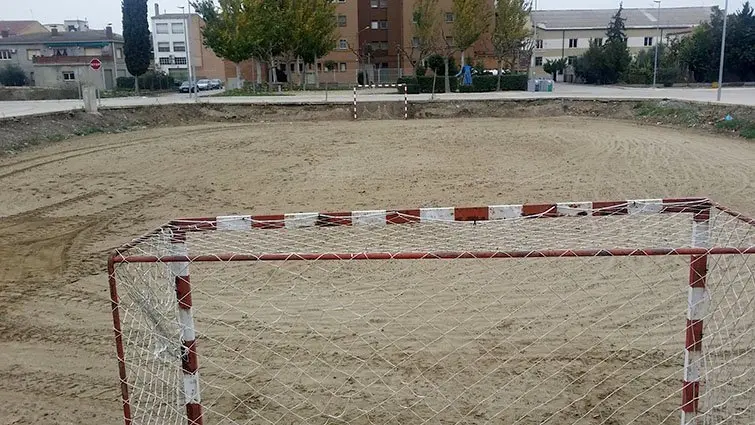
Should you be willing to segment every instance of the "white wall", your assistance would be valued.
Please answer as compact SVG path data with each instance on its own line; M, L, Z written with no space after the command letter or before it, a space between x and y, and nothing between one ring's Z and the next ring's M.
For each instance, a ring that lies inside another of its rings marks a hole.
M183 33L177 34L172 32L173 23L184 25L184 31L187 31L186 27L186 20L180 18L176 19L158 18L152 18L152 24L153 46L155 66L167 70L168 68L179 69L186 69L187 65L182 64L160 65L159 58L173 56L187 58L188 52L188 45L185 52L173 52L174 42L181 42L186 44L187 34ZM170 45L170 52L158 52L158 43L161 42L168 42ZM168 34L157 34L157 24L168 24Z

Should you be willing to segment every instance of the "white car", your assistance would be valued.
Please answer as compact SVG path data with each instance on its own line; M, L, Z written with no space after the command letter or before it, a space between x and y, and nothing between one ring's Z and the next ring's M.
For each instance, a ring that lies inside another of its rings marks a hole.
M196 84L198 89L201 90L209 90L210 88L210 80L206 79L199 79Z

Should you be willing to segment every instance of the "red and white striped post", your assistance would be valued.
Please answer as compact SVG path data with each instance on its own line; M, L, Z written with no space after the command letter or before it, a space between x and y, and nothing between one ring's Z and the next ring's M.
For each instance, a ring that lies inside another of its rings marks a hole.
M703 356L702 347L703 329L703 320L707 312L709 296L706 287L707 267L708 254L691 255L690 265L687 314L685 340L684 375L682 394L682 409L681 425L693 424L699 407L700 382ZM692 246L698 248L709 248L709 229L710 209L706 208L693 214Z
M408 118L408 85L404 84L404 119L407 120Z
M355 85L353 88L353 119L356 120L357 120L357 88Z
M178 318L182 344L181 355L183 378L183 389L188 425L203 425L199 380L196 336L192 308L192 302L189 269L189 262L170 262L178 305ZM175 256L188 256L188 250L185 243L185 232L174 233L171 242L171 254Z

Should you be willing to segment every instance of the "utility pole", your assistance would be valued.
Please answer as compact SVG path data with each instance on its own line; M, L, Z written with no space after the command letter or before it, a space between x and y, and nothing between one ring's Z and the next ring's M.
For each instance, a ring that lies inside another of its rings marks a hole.
M177 7L182 10L182 14L186 17L186 21L184 30L185 46L187 55L186 60L189 84L189 98L193 97L192 96L192 89L196 98L198 89L194 86L195 82L192 70L191 51L189 33L190 25L190 5L187 4L188 9L186 9L182 5ZM185 13L188 10L189 13Z
M656 88L658 60L658 52L659 44L661 40L660 29L661 0L654 0L654 2L658 4L657 21L657 29L658 37L655 43L654 67L653 76L653 88Z
M722 32L721 49L720 53L719 74L718 78L717 97L717 101L721 102L722 88L723 78L724 60L725 44L727 24L728 4L728 0L725 1L724 16L723 27Z

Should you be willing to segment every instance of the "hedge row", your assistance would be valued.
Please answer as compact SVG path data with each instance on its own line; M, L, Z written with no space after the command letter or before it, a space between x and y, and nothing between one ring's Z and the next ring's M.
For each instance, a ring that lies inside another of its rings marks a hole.
M450 81L451 91L470 92L489 92L497 90L498 80L498 76L488 75L477 75L473 77L471 86L458 86L459 78L451 77ZM407 84L407 92L410 94L429 93L433 93L433 76L416 76L414 77L406 77L398 79L397 84ZM528 78L526 74L501 75L501 90L506 91L526 91ZM435 82L435 93L443 93L445 85L443 76L438 76ZM399 87L399 92L403 94L403 87Z
M175 81L173 77L169 75L155 72L147 72L139 77L139 83L140 89L151 90L162 90L173 89L175 86ZM130 77L117 77L116 84L118 89L134 89L134 78L129 76Z

